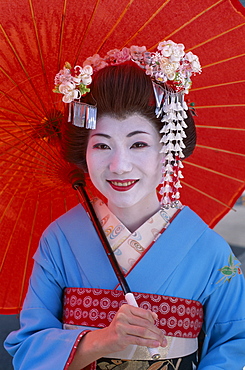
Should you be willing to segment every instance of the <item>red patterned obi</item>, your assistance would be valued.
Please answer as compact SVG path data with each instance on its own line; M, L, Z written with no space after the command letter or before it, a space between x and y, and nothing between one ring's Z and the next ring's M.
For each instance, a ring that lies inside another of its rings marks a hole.
M97 327L98 328L107 327L111 322L120 306L126 303L123 292L118 290L111 290L84 288L65 288L64 293L63 324L67 324L79 326ZM154 294L134 293L138 306L142 308L151 310L157 313L158 317L156 324L159 328L163 330L165 335L170 336L189 338L196 338L201 330L203 319L203 311L202 304L197 301L180 298L165 296Z

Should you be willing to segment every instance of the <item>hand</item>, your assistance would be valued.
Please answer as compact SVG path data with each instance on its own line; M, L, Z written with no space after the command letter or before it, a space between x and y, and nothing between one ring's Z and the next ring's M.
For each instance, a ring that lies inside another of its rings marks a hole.
M104 351L108 354L110 353L124 350L128 345L132 344L149 347L160 347L158 346L166 347L167 342L162 331L154 325L154 322L157 317L157 314L151 311L143 309L138 307L134 307L128 304L124 304L118 311L110 325L106 328L100 330L102 335L104 336L103 343Z
M152 348L161 346L164 347L167 345L167 341L162 331L154 325L154 322L157 317L157 314L151 311L147 310L127 304L123 304L120 308L109 326L105 328L92 331L86 334L79 344L75 356L69 369L74 370L78 370L85 367L94 361L111 353L124 350L129 344L150 347Z

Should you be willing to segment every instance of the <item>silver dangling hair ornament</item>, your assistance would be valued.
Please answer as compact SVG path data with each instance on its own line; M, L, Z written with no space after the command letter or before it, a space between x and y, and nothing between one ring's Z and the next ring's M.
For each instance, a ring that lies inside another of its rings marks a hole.
M178 206L180 195L179 189L181 188L180 179L183 178L182 171L183 165L182 161L184 157L183 150L185 147L183 140L186 136L185 129L187 126L184 120L187 118L186 110L188 110L187 104L184 100L184 92L176 92L168 87L158 84L153 81L153 86L156 102L156 108L155 112L158 119L159 117L163 123L163 128L159 131L162 136L160 141L163 145L161 152L165 154L163 161L161 187L160 191L161 199L161 203L164 208L174 207Z
M78 127L84 127L88 129L95 129L96 127L97 111L97 106L95 105L90 105L82 102L76 101L70 102L69 105L68 122L70 122L74 125Z

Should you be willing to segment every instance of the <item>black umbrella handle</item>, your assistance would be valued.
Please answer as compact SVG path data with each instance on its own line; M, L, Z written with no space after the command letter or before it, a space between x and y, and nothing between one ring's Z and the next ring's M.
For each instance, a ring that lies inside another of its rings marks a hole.
M81 197L83 202L82 202L87 212L101 241L112 267L120 284L125 295L131 292L131 291L127 282L123 274L115 256L107 239L101 225L99 221L92 205L86 191L85 192L84 186L80 183L76 183L72 185L78 192Z

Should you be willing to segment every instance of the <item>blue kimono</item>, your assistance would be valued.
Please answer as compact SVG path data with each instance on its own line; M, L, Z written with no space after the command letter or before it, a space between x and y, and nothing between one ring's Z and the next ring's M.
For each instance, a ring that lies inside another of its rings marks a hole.
M226 242L212 230L192 211L185 206L166 230L128 275L127 280L132 291L151 293L184 298L199 301L204 307L204 322L203 329L205 336L198 370L210 370L221 369L242 370L245 365L245 282L238 263ZM96 233L82 206L78 205L50 225L42 236L39 247L34 257L35 263L23 309L20 317L21 329L10 334L5 343L5 347L13 357L14 369L31 370L64 369L75 342L81 330L62 330L62 307L63 289L67 287L88 287L107 289L114 289L118 282Z

